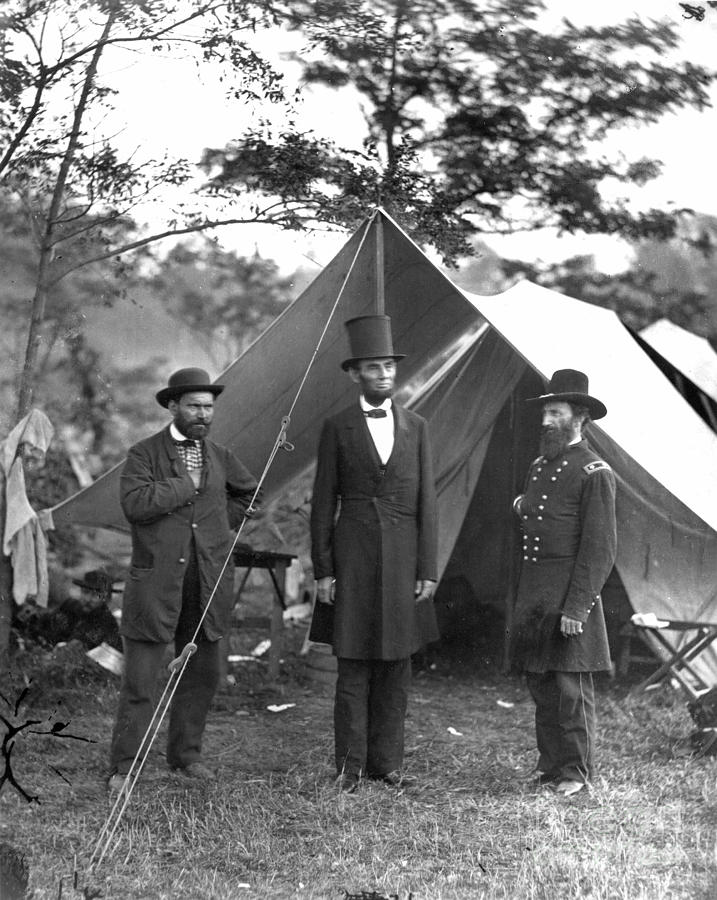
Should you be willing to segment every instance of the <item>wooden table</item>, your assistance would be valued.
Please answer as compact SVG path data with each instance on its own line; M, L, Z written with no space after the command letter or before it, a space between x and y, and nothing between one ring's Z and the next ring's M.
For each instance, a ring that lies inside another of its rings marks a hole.
M271 680L276 680L279 675L283 628L283 613L286 608L285 596L286 590L286 572L288 567L297 556L289 553L253 549L247 545L239 545L233 552L235 567L246 569L234 600L235 605L239 602L243 590L253 569L262 569L268 572L274 589L270 621L270 643L268 662L268 672ZM224 637L224 652L222 656L224 670L221 674L225 677L227 672L228 637Z

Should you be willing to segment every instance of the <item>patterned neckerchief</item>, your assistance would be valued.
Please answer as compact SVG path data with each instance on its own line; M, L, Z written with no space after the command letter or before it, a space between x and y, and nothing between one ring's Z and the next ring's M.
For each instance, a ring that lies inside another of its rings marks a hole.
M203 442L199 440L192 440L184 438L173 425L170 429L170 435L179 455L188 471L201 469L204 461Z

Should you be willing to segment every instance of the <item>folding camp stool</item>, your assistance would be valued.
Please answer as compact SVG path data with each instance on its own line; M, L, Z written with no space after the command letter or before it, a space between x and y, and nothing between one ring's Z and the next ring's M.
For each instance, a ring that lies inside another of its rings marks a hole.
M632 618L632 623L644 638L648 638L647 643L653 641L667 652L668 656L655 672L634 688L634 693L640 693L669 676L676 679L690 699L694 700L711 687L690 664L717 639L717 623L710 623L687 621L659 620L654 616L643 616L638 614ZM676 638L672 641L666 637L665 632L677 632ZM681 637L685 637L684 643L679 643ZM689 632L695 633L688 637Z

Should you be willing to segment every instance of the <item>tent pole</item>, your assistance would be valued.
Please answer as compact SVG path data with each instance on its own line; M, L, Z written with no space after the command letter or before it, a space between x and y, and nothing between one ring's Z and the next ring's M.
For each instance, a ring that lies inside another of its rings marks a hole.
M511 511L511 522L507 532L505 544L506 552L506 591L504 599L505 622L502 672L507 675L511 669L510 648L510 638L513 628L515 593L515 588L517 576L517 549L515 537L516 533ZM516 404L515 391L511 396L511 420L510 424L511 436L511 476L510 481L511 495L507 500L509 509L518 484L517 460L518 438L516 424Z
M385 314L384 249L384 241L382 217L380 211L375 218L376 227L376 314L381 316Z

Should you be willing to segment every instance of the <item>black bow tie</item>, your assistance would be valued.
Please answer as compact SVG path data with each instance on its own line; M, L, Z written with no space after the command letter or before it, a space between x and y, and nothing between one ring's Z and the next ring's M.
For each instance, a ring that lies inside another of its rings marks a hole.
M198 445L198 442L190 439L183 440L174 440L174 445L180 447L194 447Z
M374 409L370 410L364 410L364 416L370 418L380 418L387 417L387 413L385 409Z

